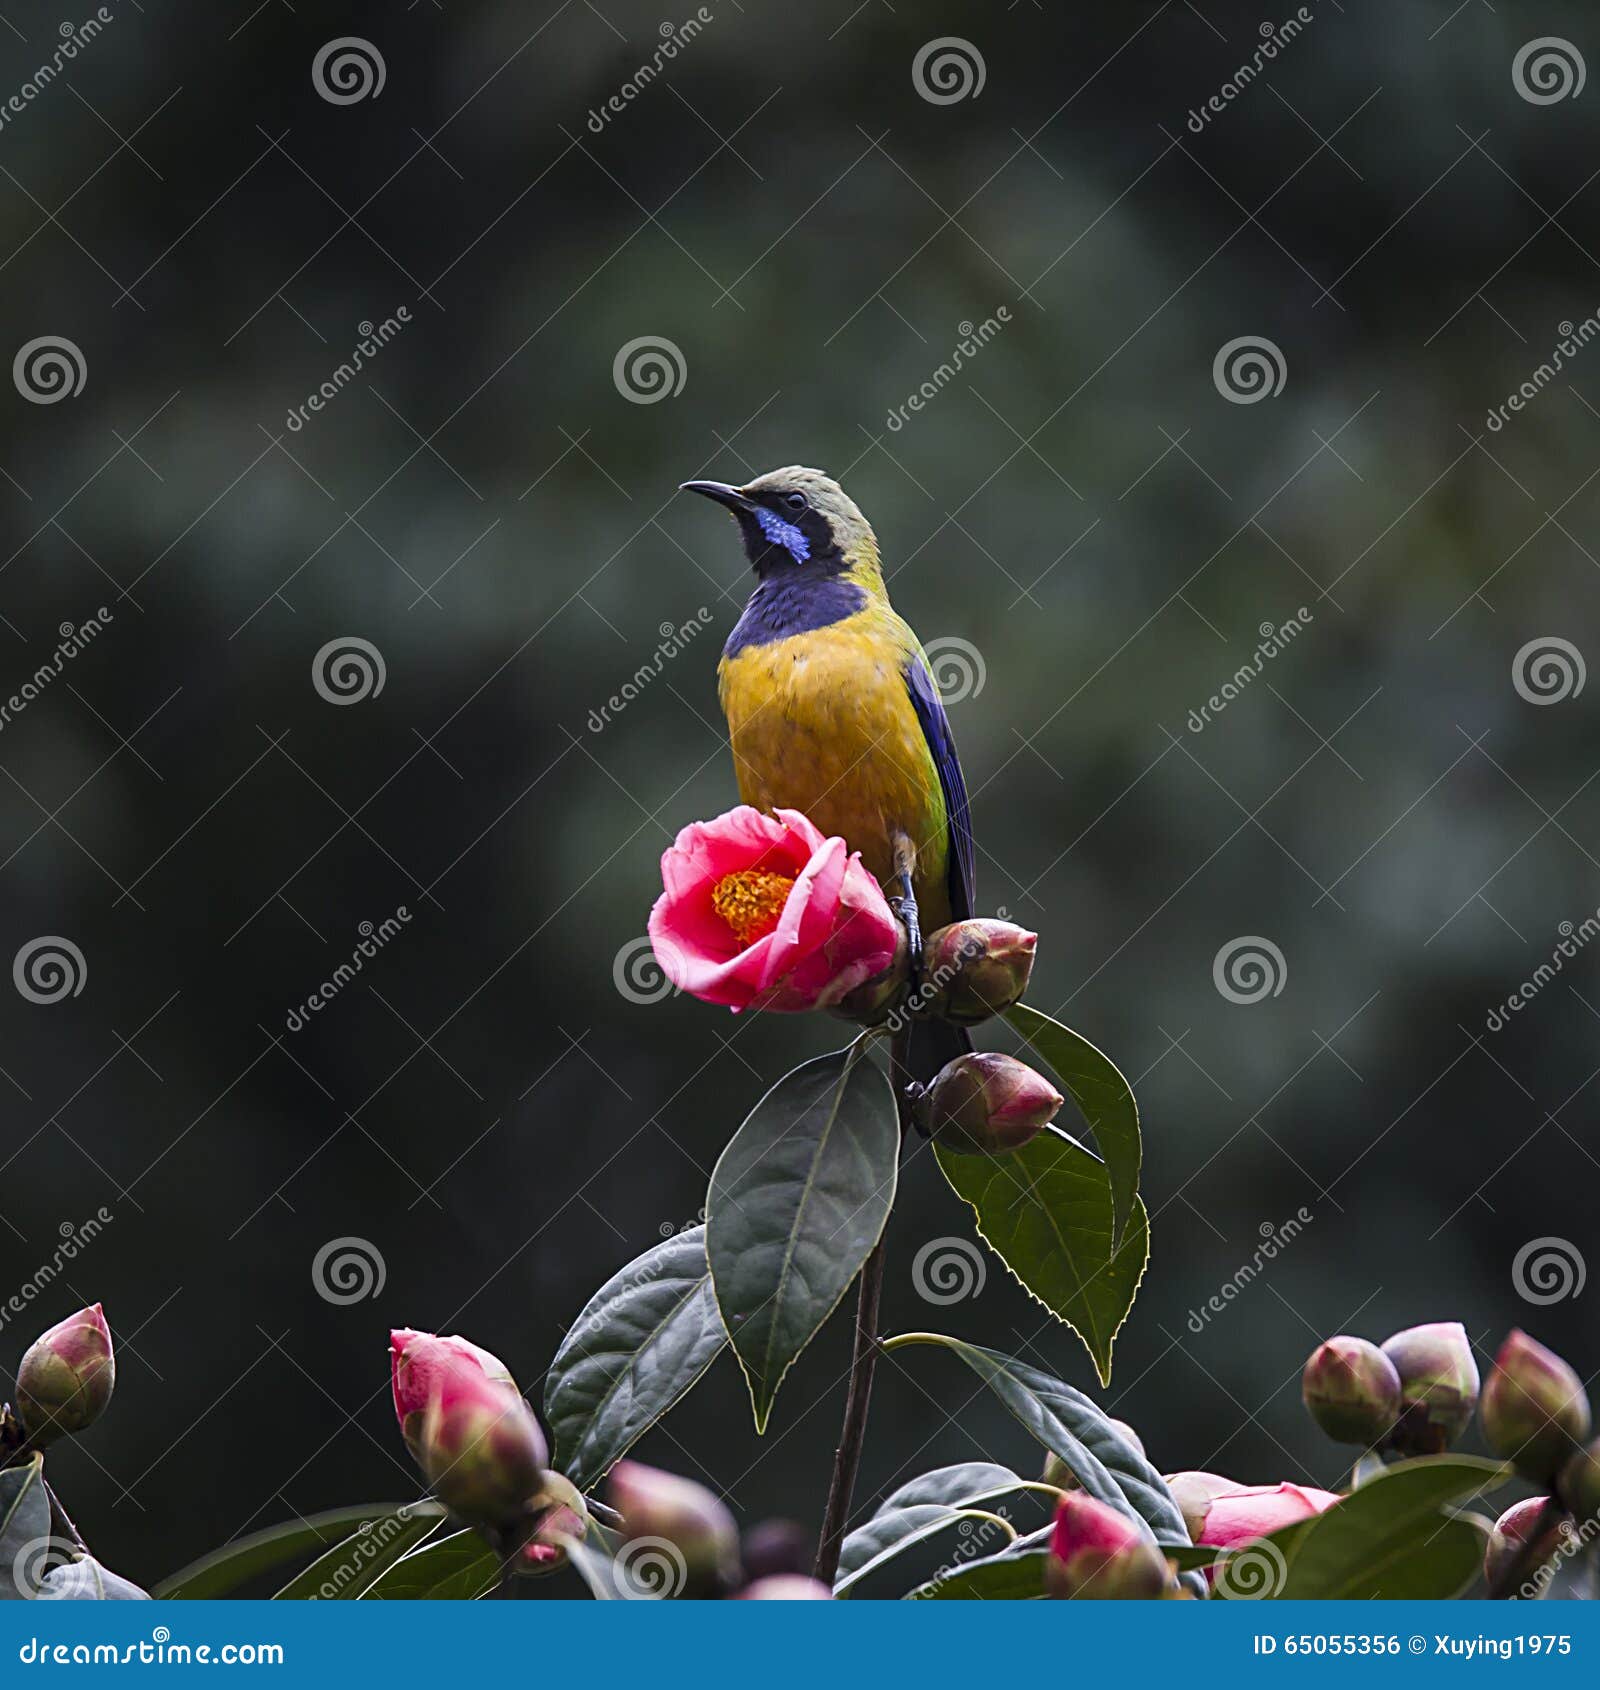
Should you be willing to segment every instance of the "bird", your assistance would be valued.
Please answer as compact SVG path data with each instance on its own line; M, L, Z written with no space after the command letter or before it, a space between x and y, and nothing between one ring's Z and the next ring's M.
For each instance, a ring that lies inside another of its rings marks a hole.
M968 795L954 737L925 653L914 632L890 603L874 528L836 480L816 468L789 465L739 485L699 479L680 484L732 512L757 584L725 645L717 672L741 799L757 809L793 808L807 815L825 834L841 836L891 895L909 935L914 978L920 966L923 933L972 916L975 896L975 851ZM906 1062L909 1079L921 1084L971 1044L963 1030L942 1022L917 1021Z

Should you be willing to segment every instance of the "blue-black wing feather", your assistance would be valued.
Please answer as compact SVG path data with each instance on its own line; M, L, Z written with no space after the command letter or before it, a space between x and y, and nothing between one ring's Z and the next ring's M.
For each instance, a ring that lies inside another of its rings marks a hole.
M905 672L908 691L937 770L943 792L949 827L948 890L952 919L959 920L972 916L975 903L975 853L968 796L954 738L944 706L923 658L914 656Z

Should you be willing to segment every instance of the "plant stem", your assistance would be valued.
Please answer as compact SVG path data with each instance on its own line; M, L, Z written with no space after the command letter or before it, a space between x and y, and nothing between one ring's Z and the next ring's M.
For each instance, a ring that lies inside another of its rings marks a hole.
M835 1578L864 1443L871 1390L879 1351L878 1322L885 1267L886 1228L860 1272L854 1339L844 1418L835 1457L814 1570L815 1578L831 1589ZM907 1026L894 1031L889 1054L890 1077L903 1141L909 1122L910 1104L905 1089L909 1079L905 1064L910 1032Z

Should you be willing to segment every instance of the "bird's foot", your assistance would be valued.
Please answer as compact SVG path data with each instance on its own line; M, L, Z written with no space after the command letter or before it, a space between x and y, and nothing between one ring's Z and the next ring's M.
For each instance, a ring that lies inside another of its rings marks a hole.
M915 989L921 981L924 949L918 905L912 889L909 873L903 873L900 877L902 895L892 901L892 907L907 931L911 986Z

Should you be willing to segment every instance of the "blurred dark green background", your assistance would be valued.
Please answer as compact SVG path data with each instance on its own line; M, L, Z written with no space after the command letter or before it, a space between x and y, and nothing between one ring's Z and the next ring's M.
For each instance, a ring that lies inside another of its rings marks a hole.
M0 129L0 296L8 355L44 335L80 349L84 390L49 405L3 394L0 690L16 689L101 604L115 619L0 731L3 954L61 935L86 959L80 995L4 1008L0 1293L33 1279L67 1227L106 1205L115 1221L0 1337L7 1377L34 1330L103 1298L120 1344L115 1410L52 1466L69 1505L108 1564L147 1581L237 1531L338 1502L414 1491L386 1398L389 1325L464 1331L532 1384L600 1279L699 1211L711 1161L763 1086L839 1030L650 996L635 952L671 833L735 800L713 689L716 654L748 587L730 524L675 484L805 461L839 475L877 524L898 606L974 678L951 710L975 800L981 901L1041 931L1035 998L1106 1048L1137 1082L1154 1253L1105 1398L1165 1467L1335 1482L1342 1462L1298 1407L1298 1367L1318 1335L1456 1317L1489 1349L1517 1322L1594 1371L1596 1291L1532 1304L1512 1276L1522 1246L1553 1237L1578 1261L1595 1246L1598 959L1582 951L1497 1035L1485 1019L1600 902L1600 686L1535 705L1513 683L1519 651L1553 637L1597 658L1600 347L1585 350L1498 432L1485 418L1600 306L1596 88L1537 104L1513 86L1513 58L1535 36L1600 51L1588 6L1332 1L1197 135L1185 122L1257 50L1263 14L1243 5L728 4L597 134L586 122L658 49L663 12L631 1L305 6L120 1L100 35ZM843 1320L792 1373L764 1441L726 1360L638 1453L724 1487L742 1516L818 1517L842 1398ZM892 1229L886 1324L947 1327L1093 1384L1086 1356L992 1261L979 1295L931 1309L911 1281L918 1246L969 1226L925 1155L912 1163ZM981 1452L1027 1467L1037 1452L950 1361L916 1350L881 1370L860 1500L925 1467ZM317 652L353 635L383 654L382 693L335 707L311 683ZM312 85L318 49L347 35L382 54L382 93L337 105ZM6 0L0 98L55 52L57 10ZM1245 935L1282 951L1282 992L1239 1005L1213 984L1214 958ZM1218 349L1248 335L1282 354L1282 392L1236 404L1212 380ZM935 104L912 83L918 49L948 35L982 56L981 92ZM330 1304L312 1284L318 1250L363 1239L385 1264L376 1296ZM619 349L647 335L677 348L682 390L638 404L612 378ZM303 1032L285 1019L400 904L413 919ZM1302 1205L1315 1221L1201 1331L1188 1318ZM285 420L400 305L412 321L300 430ZM1305 631L1199 733L1194 712L1302 605ZM1000 306L1011 321L901 429L885 420ZM590 718L703 605L709 624L597 733Z

